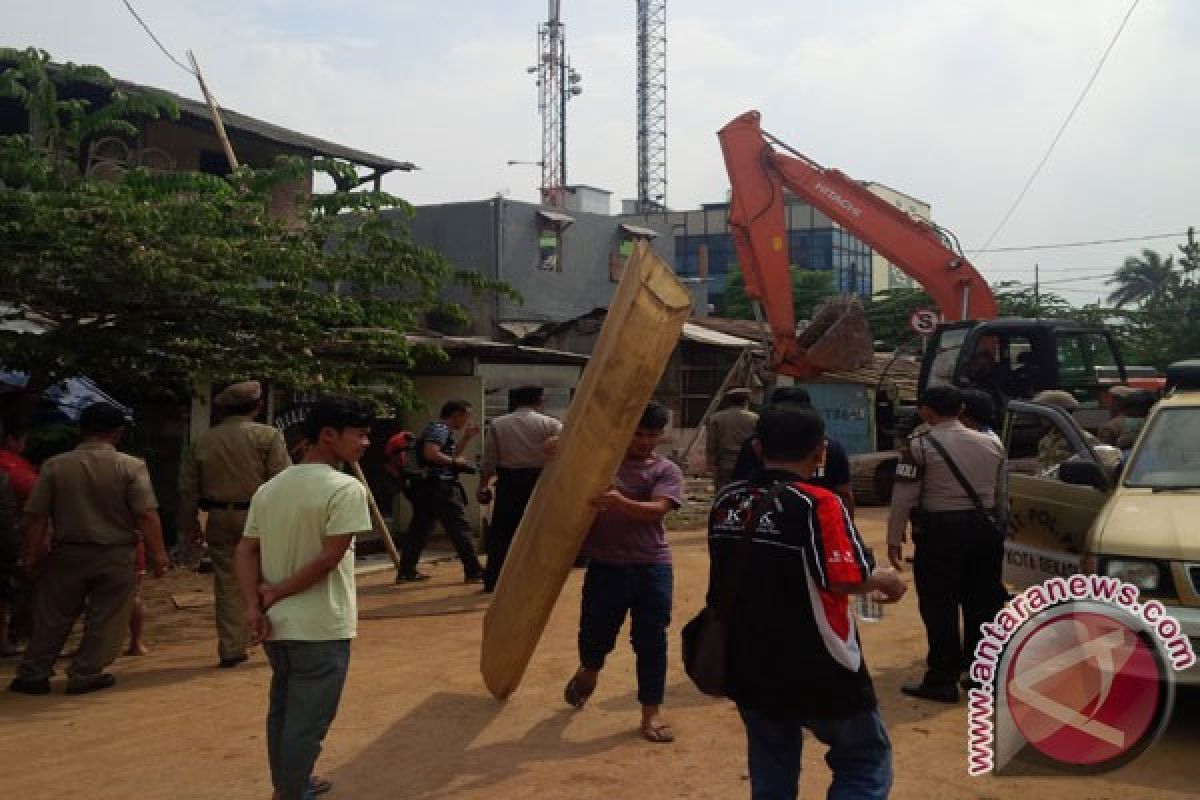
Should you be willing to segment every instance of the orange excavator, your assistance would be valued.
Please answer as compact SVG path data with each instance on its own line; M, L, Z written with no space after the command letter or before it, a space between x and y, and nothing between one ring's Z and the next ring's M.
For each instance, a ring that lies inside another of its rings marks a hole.
M1010 398L1028 398L1045 388L1065 389L1081 402L1075 416L1082 426L1093 429L1109 417L1107 388L1130 382L1114 338L1109 331L1066 320L997 318L998 306L990 287L963 254L952 234L928 222L908 215L839 170L825 168L762 130L758 112L748 112L731 121L718 134L732 188L729 223L748 295L768 324L771 370L804 381L826 372L856 368L873 359L872 340L862 305L856 298L845 296L827 301L797 336L786 223L785 189L800 197L916 280L935 301L942 321L927 336L917 388L940 385L984 388L1003 406ZM898 457L893 444L915 421L915 413L906 413L894 395L875 389L874 452L850 453L855 492L863 502L887 502Z
M986 281L966 258L951 233L902 211L840 171L823 167L762 130L759 112L750 111L734 119L718 133L732 189L729 222L748 297L759 305L769 326L772 370L801 379L816 377L826 371L857 367L871 358L872 344L861 303L846 297L819 310L800 336L796 335L785 211L785 188L800 197L915 279L936 302L943 322L928 337L918 388L934 385L981 386L1000 398L1027 397L1045 388L1071 390L1087 408L1092 398L1100 415L1103 389L1127 381L1125 366L1110 332L1064 320L997 319L997 301Z

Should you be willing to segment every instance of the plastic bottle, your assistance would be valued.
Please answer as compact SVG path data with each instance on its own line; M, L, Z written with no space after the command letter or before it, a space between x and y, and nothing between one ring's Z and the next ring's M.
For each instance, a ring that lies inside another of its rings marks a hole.
M882 603L877 598L874 592L866 592L861 594L856 595L855 604L856 613L859 619L864 622L875 622L880 621L883 617L884 612Z

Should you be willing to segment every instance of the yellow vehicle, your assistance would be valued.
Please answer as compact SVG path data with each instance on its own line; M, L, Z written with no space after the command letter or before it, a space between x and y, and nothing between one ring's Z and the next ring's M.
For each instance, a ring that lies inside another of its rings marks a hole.
M1017 590L1059 575L1088 572L1115 577L1138 587L1143 598L1159 600L1179 623L1195 649L1200 650L1200 360L1176 363L1168 369L1169 394L1154 407L1131 450L1123 454L1113 448L1090 444L1076 420L1064 410L1018 400L1009 404L1003 433L1010 460L1009 493L1009 525L1011 537L1006 544L1005 580ZM1059 464L1036 463L1038 452L1054 451L1064 459ZM1200 666L1176 676L1184 683L1200 684ZM1057 437L1049 449L1047 437Z

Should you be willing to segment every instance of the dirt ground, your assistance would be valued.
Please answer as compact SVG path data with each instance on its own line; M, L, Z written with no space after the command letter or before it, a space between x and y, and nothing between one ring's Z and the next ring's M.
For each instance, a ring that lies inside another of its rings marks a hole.
M579 713L564 706L560 690L575 666L575 636L581 573L573 572L520 689L505 705L487 695L477 671L484 596L462 583L457 563L438 563L428 585L392 586L389 571L360 577L360 627L341 708L318 765L336 784L329 798L488 798L748 798L743 732L732 704L702 696L691 687L678 660L678 628L701 607L708 561L701 531L673 532L676 591L666 709L679 737L673 745L655 745L638 738L632 655L624 638L604 671L599 691ZM263 729L268 668L260 651L237 670L217 670L210 604L177 611L169 595L203 591L207 578L178 570L160 582L148 581L151 656L120 659L111 670L120 678L116 689L88 696L66 697L59 678L51 697L29 697L0 692L0 797L51 798L86 795L91 800L196 800L269 797ZM1200 696L1183 692L1171 728L1151 751L1120 772L1100 777L969 778L965 771L966 706L949 707L904 698L898 686L921 672L924 644L912 592L880 622L859 626L894 746L896 798L1194 798L1200 783ZM822 797L828 778L821 746L810 739L805 751L802 797ZM859 515L867 540L881 544L883 510L864 509ZM6 684L15 663L0 661L0 675Z

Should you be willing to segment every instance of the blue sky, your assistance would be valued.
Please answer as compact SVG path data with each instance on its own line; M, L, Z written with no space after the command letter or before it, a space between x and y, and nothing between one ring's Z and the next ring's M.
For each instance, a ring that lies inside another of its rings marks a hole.
M727 185L714 131L750 107L762 110L765 127L814 159L861 179L879 181L932 203L935 219L955 231L968 249L980 247L1001 220L1080 92L1132 0L842 0L838 2L672 0L668 4L669 202L680 209L723 198ZM134 0L138 9L173 53L194 49L221 104L292 128L422 166L420 173L390 177L386 187L418 204L482 199L500 192L524 201L536 198L537 168L504 163L540 158L535 88L524 68L533 61L537 23L546 16L546 0L377 0ZM1181 232L1200 223L1197 77L1200 73L1200 3L1184 0L1142 0L1096 82L1040 177L992 246L1004 247ZM570 180L608 188L621 198L635 194L634 0L562 0L569 54L583 76L584 94L569 104L568 167ZM195 82L161 55L117 0L8 1L2 44L42 46L59 59L101 64L115 75L197 97ZM1032 280L1035 260L1047 285L1075 302L1092 302L1105 291L1098 278L1145 245L1173 253L1179 237L1110 246L976 255L974 261L991 280Z

